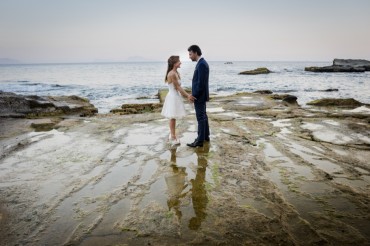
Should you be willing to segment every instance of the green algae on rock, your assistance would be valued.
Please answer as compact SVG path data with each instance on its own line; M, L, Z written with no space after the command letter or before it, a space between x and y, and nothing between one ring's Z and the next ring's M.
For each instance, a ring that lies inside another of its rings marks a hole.
M56 118L47 118L43 119L36 119L31 123L31 127L37 132L42 131L48 131L53 129L62 119Z
M326 98L322 99L318 99L307 103L307 105L320 106L326 106L345 107L351 108L358 107L364 105L364 104L352 98L343 99L339 98Z
M123 115L130 114L137 114L154 112L158 112L161 110L162 106L162 104L160 103L147 103L143 104L123 104L121 108L119 109L114 109L110 111L111 113Z
M159 89L158 92L157 96L158 96L160 103L164 103L165 98L168 92L168 88L164 88L166 89ZM191 88L186 87L182 88L188 93L191 94L192 91Z
M158 96L160 103L164 103L165 98L168 93L168 89L167 88L165 89L159 89L158 92Z

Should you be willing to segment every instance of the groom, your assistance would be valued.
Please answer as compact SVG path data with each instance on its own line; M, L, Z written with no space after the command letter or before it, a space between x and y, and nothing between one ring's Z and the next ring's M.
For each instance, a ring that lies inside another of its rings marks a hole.
M201 49L196 45L191 45L188 49L190 59L197 62L192 81L192 96L196 98L194 102L195 109L198 126L198 135L194 142L186 145L192 147L202 147L204 141L210 141L209 136L209 131L208 118L206 112L206 102L209 101L209 68L208 64L202 56Z

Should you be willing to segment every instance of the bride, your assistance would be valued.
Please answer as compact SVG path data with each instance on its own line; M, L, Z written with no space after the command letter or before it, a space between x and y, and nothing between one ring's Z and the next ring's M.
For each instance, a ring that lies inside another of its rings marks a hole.
M190 102L194 102L195 98L181 87L180 76L177 69L180 68L181 62L179 56L171 56L168 60L168 65L167 72L165 77L165 81L168 85L169 91L165 99L161 114L162 115L170 120L169 122L170 132L169 140L171 145L179 145L180 143L179 139L177 139L175 130L176 126L176 119L180 119L187 115L185 110L184 103L181 95L187 98Z

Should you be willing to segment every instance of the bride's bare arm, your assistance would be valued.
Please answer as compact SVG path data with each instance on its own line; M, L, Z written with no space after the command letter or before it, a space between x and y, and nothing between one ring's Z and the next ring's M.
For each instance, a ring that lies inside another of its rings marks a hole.
M176 90L180 92L180 94L188 99L188 100L193 102L195 99L192 95L186 92L181 86L178 80L178 79L177 75L173 73L174 74L169 74L169 78L172 83L173 83Z

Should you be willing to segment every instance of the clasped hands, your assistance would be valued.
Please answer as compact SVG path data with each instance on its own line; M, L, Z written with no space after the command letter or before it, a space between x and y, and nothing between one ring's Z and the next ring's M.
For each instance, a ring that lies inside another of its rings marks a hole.
M197 99L195 97L190 94L188 94L187 98L189 102L193 102L192 103Z

